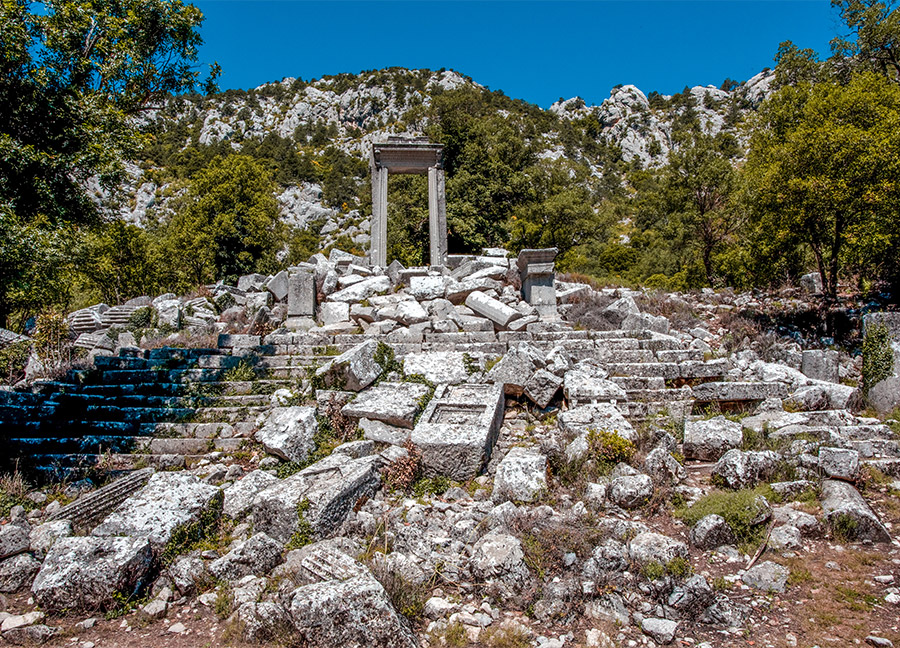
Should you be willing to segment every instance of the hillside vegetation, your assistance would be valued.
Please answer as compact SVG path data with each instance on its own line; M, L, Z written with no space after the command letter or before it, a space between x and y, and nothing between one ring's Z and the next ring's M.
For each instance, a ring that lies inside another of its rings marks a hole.
M0 258L8 278L0 297L0 325L20 326L28 316L51 305L79 306L97 298L117 302L138 295L176 291L254 271L268 272L334 246L361 255L367 248L371 205L367 159L372 142L399 133L425 135L445 147L450 252L468 252L484 247L559 247L558 269L588 275L599 281L681 291L708 287L750 288L792 282L808 270L820 271L828 299L844 289L866 292L897 283L894 259L900 244L897 184L900 145L899 26L893 3L834 0L847 33L834 40L831 59L784 42L775 56L776 66L741 84L727 78L719 87L694 87L669 97L621 85L599 106L588 106L581 98L561 99L547 110L489 89L453 71L385 69L312 80L288 79L249 90L192 94L195 76L148 92L140 109L124 102L107 131L131 138L113 151L129 161L73 159L83 187L30 186L18 155L28 147L4 149L4 170L14 169L0 185L4 240ZM401 176L390 181L388 258L419 265L427 258L427 187L423 177ZM194 41L180 43L186 61L196 56ZM24 138L13 121L6 138L15 143ZM60 75L60 93L75 77ZM5 73L3 93L16 90ZM28 200L48 193L58 197L52 201ZM29 82L23 66L17 88ZM90 217L71 218L69 207ZM53 259L54 263L34 265L35 258Z

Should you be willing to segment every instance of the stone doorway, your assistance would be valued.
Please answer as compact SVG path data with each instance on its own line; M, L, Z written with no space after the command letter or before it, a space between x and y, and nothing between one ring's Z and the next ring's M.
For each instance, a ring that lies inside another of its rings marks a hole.
M428 175L430 265L444 265L447 253L447 231L445 185L442 150L442 145L429 142L426 137L389 137L387 142L373 142L370 163L372 183L372 202L373 206L369 260L372 265L386 267L387 247L387 203L389 174L424 174Z

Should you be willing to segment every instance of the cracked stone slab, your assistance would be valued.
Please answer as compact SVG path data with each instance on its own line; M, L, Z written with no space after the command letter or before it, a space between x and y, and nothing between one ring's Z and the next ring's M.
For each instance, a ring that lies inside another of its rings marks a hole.
M349 418L378 420L390 425L407 428L412 428L417 414L421 411L423 398L429 393L430 388L425 384L404 382L398 383L390 383L382 382L376 386L364 391L355 399L342 408L342 413Z
M199 521L204 513L212 512L217 516L221 511L223 495L219 488L202 482L195 476L186 472L160 472L154 474L143 488L126 500L94 529L92 535L98 537L125 536L148 539L154 551L161 551L180 527Z

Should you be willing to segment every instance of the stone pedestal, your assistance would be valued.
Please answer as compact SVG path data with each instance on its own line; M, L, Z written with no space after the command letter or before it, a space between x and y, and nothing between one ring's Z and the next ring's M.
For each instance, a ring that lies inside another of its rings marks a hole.
M520 252L517 262L521 281L521 293L524 300L536 307L543 319L553 318L557 315L556 300L554 261L558 251L555 247L543 249L525 249Z

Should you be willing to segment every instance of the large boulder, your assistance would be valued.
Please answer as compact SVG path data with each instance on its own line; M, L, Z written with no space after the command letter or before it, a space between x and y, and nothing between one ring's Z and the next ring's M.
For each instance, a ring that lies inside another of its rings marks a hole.
M652 563L666 565L677 557L687 559L689 555L687 546L682 542L661 534L653 532L643 532L636 535L628 544L629 555L632 560L643 566Z
M654 491L653 481L648 475L642 474L626 475L613 479L607 492L608 498L621 508L632 509L642 506L648 502L652 496Z
M706 461L714 461L718 459L729 450L740 447L743 440L742 425L729 420L722 416L706 420L685 421L683 450L685 458Z
M93 612L114 607L119 596L131 597L147 583L154 560L154 554L151 544L146 537L86 537L59 538L49 552L31 588L35 599L44 610L53 613Z
M266 414L259 416L258 427L255 437L269 453L276 455L288 461L303 462L315 448L314 438L318 430L315 407L290 406L273 408Z
M731 528L723 517L716 514L710 514L700 519L691 530L689 536L691 544L700 549L707 550L716 548L723 545L730 545L736 542L735 536Z
M534 450L522 447L513 447L498 465L495 473L492 498L495 502L510 501L531 502L538 498L547 488L547 457Z
M329 361L316 371L316 377L325 387L355 391L359 391L367 387L375 381L382 372L382 367L377 363L375 358L379 343L374 340L367 340Z
M891 542L890 535L885 527L860 494L852 485L846 482L827 478L822 484L821 501L826 520L837 537L852 541Z
M767 592L772 592L783 593L785 589L790 572L786 567L770 561L764 561L755 565L749 569L741 576L741 580L746 584L754 588Z
M751 451L743 452L736 448L725 453L715 465L712 475L713 481L726 487L734 489L741 489L751 487L772 477L778 468L778 455L772 451Z
M282 545L264 533L257 533L209 565L209 571L215 578L233 581L251 574L258 575L264 575L281 563Z
M210 523L221 514L223 495L221 490L214 486L201 482L196 476L186 472L160 472L154 474L143 488L126 500L93 530L92 535L99 537L129 536L133 538L147 538L155 551L164 551L179 531L185 530L192 525L202 525Z

